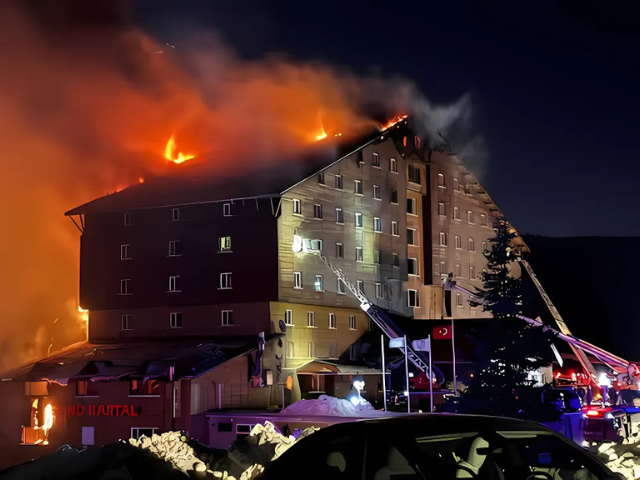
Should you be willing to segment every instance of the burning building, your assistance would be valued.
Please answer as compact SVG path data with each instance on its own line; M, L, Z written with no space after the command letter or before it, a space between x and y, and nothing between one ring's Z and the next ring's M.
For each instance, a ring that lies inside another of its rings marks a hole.
M416 133L404 116L386 129L350 145L339 133L318 136L318 151L284 172L247 171L244 176L216 179L200 175L192 154L179 152L172 137L165 152L169 161L184 163L174 175L147 180L68 211L81 233L80 270L80 307L88 312L88 340L1 375L4 407L1 439L4 465L39 455L26 446L96 445L155 432L184 429L205 443L218 446L248 432L251 426L237 410L275 411L294 401L323 393L342 397L349 392L352 375L364 375L368 398L376 398L381 369L365 364L362 337L374 327L354 296L313 251L330 258L371 302L393 315L420 320L483 317L485 313L471 306L461 292L445 290L442 282L451 278L470 289L480 285L479 276L487 262L483 255L497 209L480 184L455 155Z

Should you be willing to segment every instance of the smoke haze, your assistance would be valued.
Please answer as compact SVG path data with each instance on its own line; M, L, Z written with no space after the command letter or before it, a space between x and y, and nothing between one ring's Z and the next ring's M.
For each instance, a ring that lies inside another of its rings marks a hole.
M84 1L55 2L33 1L19 4L7 1L0 5L0 147L0 184L3 233L0 237L0 317L0 370L84 339L87 332L77 310L79 232L62 213L78 205L134 183L141 177L167 174L163 149L174 131L179 151L196 154L213 175L232 174L259 163L273 167L310 147L321 132L354 132L370 129L375 124L365 112L367 106L376 103L391 114L414 113L433 131L456 131L470 120L468 98L448 107L435 107L409 82L400 79L362 78L348 72L317 63L295 64L278 56L256 61L243 61L212 32L197 32L188 43L175 47L155 41L129 23L126 2Z

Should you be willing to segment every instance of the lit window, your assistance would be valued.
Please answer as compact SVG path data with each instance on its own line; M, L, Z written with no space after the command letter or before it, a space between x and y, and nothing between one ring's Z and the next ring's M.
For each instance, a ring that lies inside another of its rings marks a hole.
M320 204L315 204L314 207L314 218L317 219L323 219L323 214L322 205Z
M376 282L375 285L375 294L376 298L382 298L382 285L380 282Z
M460 308L464 307L463 306L463 300L462 295L461 293L457 293L456 296L456 305Z
M223 206L223 216L227 217L232 216L231 213L231 204L229 203L224 203Z
M130 244L123 244L125 245L121 245L121 260L128 260L132 258L129 255L129 250Z
M416 215L418 214L417 207L417 203L416 199L412 198L407 198L407 213L412 215Z
M444 188L445 186L446 188L445 179L445 178L443 174L438 174L438 187Z
M336 208L336 223L339 224L344 224L344 214L342 209L340 208Z
M460 264L455 264L454 271L454 276L457 277L461 277L461 268Z
M349 318L349 329L352 330L356 330L356 316L354 315L350 315Z
M418 260L414 258L408 258L408 274L411 275L415 275L415 276L419 275L418 268Z
M410 182L417 184L421 184L421 172L419 168L412 165L408 165L408 178Z
M330 313L329 316L329 328L331 329L335 329L336 327L336 317L335 313Z
M381 164L380 163L380 158L379 154L374 152L372 155L372 166L380 168Z
M338 279L337 282L337 293L340 294L346 294L346 288L344 283L342 280Z
M393 158L390 158L390 172L397 173L398 173L397 161Z
M399 236L399 232L398 223L394 221L392 221L391 224L391 234L394 236Z
M397 253L393 253L393 267L398 267L400 266L399 257Z
M180 276L170 276L169 279L169 292L180 292L179 285L178 286Z
M130 381L130 395L160 395L160 385L158 380L152 379L148 379L143 381L142 379L134 379Z
M355 215L355 227L358 228L362 228L363 226L363 221L362 214L357 212L353 215Z
M335 188L338 189L342 190L343 188L343 179L342 175L335 175Z
M468 248L470 252L474 252L475 250L475 242L474 238L469 238L468 241Z
M461 237L458 235L456 235L455 238L455 248L458 249L462 249Z
M458 179L456 178L454 178L453 181L453 190L455 191L459 189Z
M363 247L356 247L356 261L359 262L363 262Z
M374 250L373 260L375 264L380 264L380 251L378 250Z
M483 226L487 226L487 218L486 214L480 214L480 225Z
M294 287L292 288L299 289L303 288L302 285L302 272L294 272Z
M229 236L225 236L223 237L219 237L218 245L219 247L219 252L227 251L231 251L231 237Z
M362 181L360 180L354 180L354 193L357 195L362 195L363 193L363 188Z
M416 290L408 290L408 306L414 308L418 308L419 306L419 298L418 291Z
M131 279L122 279L120 283L120 294L123 295L129 295L133 292L131 292L131 287L130 282L131 284Z
M417 245L416 230L414 229L407 229L407 244L410 245Z
M224 326L231 326L234 324L233 317L233 311L231 310L223 310L221 313L221 325Z
M315 279L314 283L315 291L320 292L324 291L323 282L323 276L321 275L315 275Z
M359 293L364 294L364 281L362 280L357 280L357 289Z
M318 174L318 184L323 185L325 185L325 174L326 173L322 172Z
M447 244L446 232L440 232L439 236L440 246L446 246Z
M288 309L286 310L285 311L285 317L284 315L286 325L293 325L292 314L292 310Z
M170 328L182 328L182 313L178 312L174 312L170 313Z
M377 200L381 200L380 186L376 185L373 185L373 198Z
M381 226L381 219L377 217L374 217L374 231L376 232L380 232L382 231Z
M438 205L438 212L439 216L445 216L445 206L444 202L439 202Z
M232 289L232 273L226 272L228 273L221 273L220 276L220 289Z
M475 268L474 266L470 266L469 269L469 278L472 279L476 279Z
M131 226L131 216L129 212L125 212L124 215L124 226Z
M316 327L315 312L308 312L307 317L307 326L310 327Z
M180 220L180 212L178 208L173 208L172 211L172 220L175 222Z
M474 215L472 211L468 211L467 213L468 221L469 224L474 224Z
M301 207L301 201L298 199L293 199L293 214L300 215L302 214Z
M121 315L121 319L120 330L131 330L133 329L132 320L132 315L130 314L123 314L125 315Z
M458 207L454 207L453 218L455 220L460 220L460 214L459 209Z
M344 258L344 248L342 243L336 243L336 258Z
M180 242L177 240L171 240L173 241L169 241L169 248L168 255L171 256L179 256L181 255L180 248Z
M358 360L357 349L355 344L351 344L349 348L349 357L350 361L354 361Z

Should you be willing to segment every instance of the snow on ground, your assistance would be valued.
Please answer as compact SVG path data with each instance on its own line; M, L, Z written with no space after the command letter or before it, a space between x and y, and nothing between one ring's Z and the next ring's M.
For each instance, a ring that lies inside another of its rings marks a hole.
M589 450L596 455L615 473L619 473L629 480L636 480L640 479L640 441L633 443L620 443L606 442L599 445L592 446Z
M362 416L363 413L370 412L375 412L375 410L369 402L363 399L355 405L346 399L342 399L325 395L321 395L318 399L308 400L300 400L290 405L283 410L282 414L299 415L330 416L351 417Z

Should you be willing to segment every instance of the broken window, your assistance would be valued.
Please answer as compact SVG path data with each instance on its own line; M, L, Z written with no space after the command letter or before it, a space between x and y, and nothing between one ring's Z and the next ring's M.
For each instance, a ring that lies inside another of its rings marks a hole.
M398 204L398 192L396 191L392 191L391 194L390 203L394 204Z
M398 267L400 266L399 257L397 253L393 253L393 265L394 267Z
M421 172L419 168L412 165L408 165L408 178L410 182L418 184L421 184Z
M414 229L407 229L407 244L410 245L417 245L416 240L416 236L415 234L416 230Z
M407 213L412 215L416 215L418 214L417 207L417 203L416 199L412 198L407 198Z

